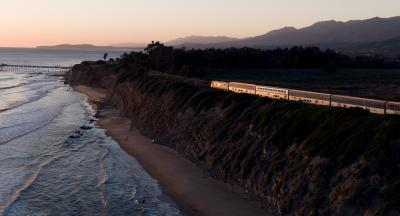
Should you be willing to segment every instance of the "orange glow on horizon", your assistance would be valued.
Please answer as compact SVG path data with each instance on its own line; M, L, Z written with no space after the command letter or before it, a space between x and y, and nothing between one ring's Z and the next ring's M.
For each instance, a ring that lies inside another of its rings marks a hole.
M118 43L147 43L152 40L167 41L180 37L192 35L215 36L225 36L242 38L264 34L269 31L287 26L302 27L310 25L318 21L334 19L344 21L355 19L364 19L377 16L388 17L400 15L400 0L384 0L380 1L370 0L325 1L315 0L284 0L280 1L268 0L251 0L247 1L237 0L205 0L201 1L185 0L171 0L167 1L159 0L150 1L140 0L116 0L111 2L104 0L71 0L67 1L53 0L13 0L1 2L1 8L0 47L33 47L43 45L52 45L68 43L73 44L83 44L108 45Z

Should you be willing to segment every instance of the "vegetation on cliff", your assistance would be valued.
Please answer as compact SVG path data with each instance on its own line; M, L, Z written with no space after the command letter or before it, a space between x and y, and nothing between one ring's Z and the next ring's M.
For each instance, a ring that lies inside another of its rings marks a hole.
M297 47L282 49L265 50L248 48L236 49L213 49L197 50L175 49L154 41L142 52L126 53L119 58L109 60L108 64L115 64L126 70L138 70L139 66L143 72L149 70L168 74L212 80L236 81L296 89L316 91L334 94L340 94L388 100L400 100L400 58L377 56L348 56L332 50L323 50L313 47Z
M130 118L134 127L139 129L145 134L178 151L187 157L202 164L220 178L240 185L252 195L261 199L275 207L281 213L296 213L300 215L365 214L376 214L381 215L396 214L400 212L400 127L400 118L396 116L387 116L373 115L361 109L348 109L320 107L299 103L275 100L214 90L201 81L163 75L152 75L142 63L148 61L147 54L137 53L129 56L129 62L122 62L127 56L113 64L95 63L85 63L75 66L65 79L72 84L82 84L109 89L107 102L120 109L122 114Z
M323 51L316 47L296 47L281 49L266 50L249 48L211 49L195 49L187 50L183 48L179 49L166 46L158 42L153 42L146 47L144 54L141 52L133 52L129 54L125 54L120 58L116 59L116 62L124 66L134 63L139 63L142 65L146 65L149 69L174 74L200 77L206 75L203 73L199 73L198 69L211 68L235 68L258 69L287 68L314 68L323 69L329 72L333 72L341 68L400 68L400 59L380 56L357 56L351 57L330 49ZM193 73L188 73L187 67L194 68ZM185 68L185 74L182 74L182 68Z

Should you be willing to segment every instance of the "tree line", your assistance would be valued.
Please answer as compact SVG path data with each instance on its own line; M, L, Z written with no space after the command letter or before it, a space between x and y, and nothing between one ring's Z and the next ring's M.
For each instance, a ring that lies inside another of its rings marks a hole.
M204 76L204 68L223 68L227 69L232 68L262 69L293 68L318 68L326 70L328 72L333 72L341 68L374 68L385 69L400 68L400 57L396 58L390 58L382 56L349 56L331 49L323 50L316 47L304 47L280 48L268 50L250 48L206 49L196 49L174 48L163 44L159 42L153 42L145 48L144 52L131 52L130 54L124 53L120 58L108 60L123 67L135 68L135 70L142 69L156 70L161 72L189 76L195 76L199 77Z

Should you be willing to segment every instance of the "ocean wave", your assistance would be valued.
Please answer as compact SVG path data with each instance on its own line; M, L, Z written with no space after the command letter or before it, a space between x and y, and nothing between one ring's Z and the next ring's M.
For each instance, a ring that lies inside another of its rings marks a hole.
M10 89L22 86L23 85L19 84L17 85L8 86L4 87L0 87L0 90L3 90Z
M39 175L42 169L54 160L55 159L50 159L52 160L45 161L44 163L40 164L38 168L33 172L29 178L27 178L23 185L22 185L16 190L11 194L7 200L4 205L0 206L0 215L3 215L7 208L13 204L20 196L20 194L30 188L31 185L35 182Z
M54 105L44 108L40 106L34 110L25 111L17 110L9 110L9 112L15 112L11 115L0 115L0 121L2 121L4 126L0 129L0 145L7 143L15 139L33 132L45 126L55 119L61 112L66 106L76 103L75 101L69 101ZM27 119L23 117L23 113L31 117L31 121L27 122Z
M101 154L100 158L99 159L99 171L100 175L99 180L96 186L96 188L99 188L99 194L102 206L102 209L106 210L107 208L108 210L108 203L104 193L100 189L101 186L105 184L108 180L108 176L104 165L104 161L107 156L110 152L106 147Z
M24 130L19 129L18 131L12 131L4 133L1 130L5 130L3 129L0 130L0 135L2 133L4 134L8 134L8 136L0 136L0 145L5 144L15 139L33 132L45 126L53 120L56 116L53 117L44 122L35 122L29 125L24 124L29 128ZM7 127L10 128L14 128L12 127Z
M38 109L28 110L30 111L20 112L20 111L17 113L2 114L0 120L3 118L10 117L18 115L21 116L35 113L39 111L43 110L43 108L36 108ZM56 106L51 106L54 107L58 107ZM48 108L50 108L49 106ZM0 128L1 130L1 126Z
M69 155L69 153L66 153L50 158L39 164L35 171L33 171L31 175L25 180L23 184L18 187L8 198L4 204L0 206L0 215L3 215L6 211L12 204L16 202L23 192L29 189L35 182L38 178L42 170L51 163L61 158Z
M4 112L10 109L11 108L0 108L0 113L3 112Z
M7 77L5 78L0 78L0 82L3 81L12 80L16 79L12 77Z
M14 109L27 104L34 102L43 98L47 96L49 92L58 89L56 88L52 89L49 89L45 91L41 92L36 92L32 94L38 94L35 96L25 98L25 100L18 101L11 103L6 107L2 108L0 108L0 113L3 112ZM58 88L60 88L59 86ZM4 96L3 94L2 96Z
M105 148L102 153L99 159L99 164L100 178L98 184L95 186L98 188L102 185L103 185L107 182L108 178L104 164L104 159L106 158L110 151L106 148Z
M32 82L20 84L21 85L11 88L7 88L0 92L0 96L8 95L18 93L33 92L37 90L40 90L47 87L60 87L63 85L49 81L47 82Z

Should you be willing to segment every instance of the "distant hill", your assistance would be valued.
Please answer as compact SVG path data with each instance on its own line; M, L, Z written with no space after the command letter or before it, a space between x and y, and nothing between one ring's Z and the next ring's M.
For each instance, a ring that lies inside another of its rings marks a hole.
M109 46L97 46L90 44L79 44L75 45L71 44L58 44L60 45L48 46L39 46L36 48L43 49L84 49L102 48L112 48Z
M400 17L380 18L377 17L365 20L354 20L345 22L333 21L325 21L316 23L308 27L297 29L293 27L287 27L280 29L271 31L263 35L225 42L219 42L204 44L193 44L189 47L196 48L204 48L213 47L217 48L238 47L271 48L279 47L302 46L306 46L315 45L326 48L335 48L345 50L357 50L358 47L363 50L369 50L368 46L373 50L380 50L379 46L384 46L392 50L399 52L400 49L390 48L388 44L396 43L400 37Z
M166 42L165 44L171 46L182 46L188 44L207 44L214 43L231 42L239 40L240 39L223 36L190 36L186 37L180 38Z
M110 46L118 48L143 48L147 46L147 43L117 43L115 44L111 44Z

